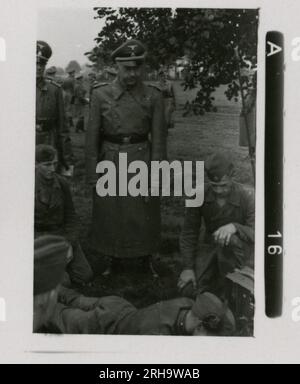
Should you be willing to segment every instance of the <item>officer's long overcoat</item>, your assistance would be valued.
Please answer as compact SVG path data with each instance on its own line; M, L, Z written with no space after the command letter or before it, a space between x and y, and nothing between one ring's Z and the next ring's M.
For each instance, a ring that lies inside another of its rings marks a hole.
M150 160L161 160L165 158L166 152L166 132L163 102L161 92L154 87L141 83L130 91L124 89L117 78L112 84L101 84L93 90L90 111L90 116L86 139L86 154L87 176L88 181L94 188L100 175L96 173L96 165L101 160L109 160L115 163L118 171L119 153L127 153L129 163L135 160L141 160L149 164ZM158 197L149 199L140 196L136 197L127 196L123 197L100 197L94 192L92 225L91 238L92 244L100 252L113 257L123 258L130 257L138 257L154 253L158 250L160 239L160 202ZM131 135L142 137L149 136L149 139L139 143L131 144L117 144L104 139L108 136Z

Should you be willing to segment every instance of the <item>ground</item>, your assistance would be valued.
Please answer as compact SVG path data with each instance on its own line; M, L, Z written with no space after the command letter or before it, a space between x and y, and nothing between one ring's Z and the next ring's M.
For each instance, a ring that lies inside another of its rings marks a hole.
M75 173L74 180L72 184L75 207L80 219L81 226L80 239L84 250L94 269L96 277L92 286L80 289L83 293L89 296L100 296L112 294L121 296L128 300L138 307L143 307L154 302L178 296L176 288L176 281L181 269L178 240L184 213L184 198L176 198L172 197L162 198L162 242L160 253L154 260L154 265L159 275L159 279L154 279L148 274L142 275L130 266L126 273L121 273L110 278L105 278L100 275L105 269L106 263L104 258L91 252L89 248L88 234L91 217L91 195L88 191L85 184L84 153L84 134L76 134L72 131L72 137L76 159ZM169 160L203 160L206 155L216 150L225 150L230 153L236 165L236 180L251 186L253 182L247 148L238 147L239 129L239 115L241 107L239 102L229 102L224 95L225 87L221 87L215 94L215 103L218 112L209 113L199 116L191 115L183 117L183 106L187 100L192 100L195 91L183 92L180 82L176 82L175 87L177 99L177 109L175 113L175 128L169 131L168 142L168 150Z

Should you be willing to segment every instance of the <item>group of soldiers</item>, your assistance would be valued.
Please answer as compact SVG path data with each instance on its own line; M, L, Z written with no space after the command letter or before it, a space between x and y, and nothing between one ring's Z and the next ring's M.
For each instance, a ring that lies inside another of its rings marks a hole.
M65 333L165 334L233 335L235 330L235 320L225 301L224 287L226 274L253 262L254 230L254 195L233 180L234 166L228 153L214 153L204 162L208 181L205 187L205 196L203 206L196 208L187 208L180 240L183 269L178 280L178 298L138 310L124 299L114 296L95 298L85 297L72 289L73 284L89 284L93 279L93 272L79 243L79 229L69 184L65 176L74 165L69 131L72 125L72 116L68 112L68 106L73 105L72 94L72 72L62 88L45 74L46 65L51 56L51 47L45 42L37 41L36 108L36 173L35 196L35 299L34 328L35 332L49 330ZM118 172L120 153L127 153L128 163L142 159L149 167L152 160L167 160L167 134L171 114L167 107L170 103L172 90L164 90L156 84L145 84L143 78L146 49L139 40L128 40L112 53L116 68L116 78L110 83L98 83L94 77L90 79L92 86L88 99L78 91L77 96L89 104L89 121L85 135L86 177L88 188L93 197L90 246L96 251L111 260L104 274L107 278L113 278L115 265L131 260L142 260L154 275L152 257L159 252L161 232L161 220L160 199L156 197L109 196L101 197L97 195L95 185L101 174L95 172L99 161L108 160L114 163ZM204 225L205 237L199 241L199 232ZM79 111L76 124L82 124L82 115Z

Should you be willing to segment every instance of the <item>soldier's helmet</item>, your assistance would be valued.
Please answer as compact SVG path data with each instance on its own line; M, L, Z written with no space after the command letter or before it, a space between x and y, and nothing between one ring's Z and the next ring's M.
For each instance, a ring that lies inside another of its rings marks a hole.
M46 64L51 56L52 54L52 50L49 44L44 41L39 40L37 41L36 54L37 62L41 63L42 64Z
M145 46L138 40L133 39L129 40L128 40L119 47L114 51L113 51L111 56L114 61L119 62L126 62L126 66L129 62L130 63L134 65L138 65L145 61L146 54L146 50Z

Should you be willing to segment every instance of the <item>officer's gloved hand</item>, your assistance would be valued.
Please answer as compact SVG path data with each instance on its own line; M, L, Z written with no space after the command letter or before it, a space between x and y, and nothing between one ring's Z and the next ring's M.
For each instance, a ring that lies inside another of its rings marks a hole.
M194 289L195 287L196 289L196 278L195 273L193 269L186 269L182 271L178 280L178 284L177 285L179 290L182 290L188 283L192 283Z

